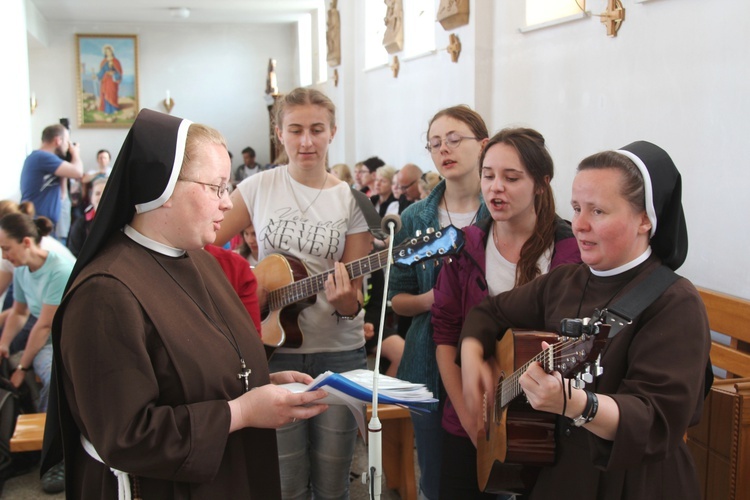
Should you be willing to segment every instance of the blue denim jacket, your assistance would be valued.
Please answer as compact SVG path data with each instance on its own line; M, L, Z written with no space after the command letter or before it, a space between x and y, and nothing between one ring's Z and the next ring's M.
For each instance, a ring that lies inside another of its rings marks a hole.
M406 337L404 352L397 374L398 378L412 382L425 384L433 393L434 397L439 398L441 394L440 376L436 359L436 347L432 338L431 312L427 311L414 317ZM423 232L430 227L437 229L439 225L438 214L438 207L445 190L445 182L443 179L433 190L427 198L411 205L401 214L402 228L396 235L393 243L399 243L414 235L417 229ZM421 294L433 289L443 262L439 261L437 266L428 261L424 268L419 264L406 268L393 266L389 280L389 299L400 293ZM480 194L480 208L477 217L480 221L489 215Z

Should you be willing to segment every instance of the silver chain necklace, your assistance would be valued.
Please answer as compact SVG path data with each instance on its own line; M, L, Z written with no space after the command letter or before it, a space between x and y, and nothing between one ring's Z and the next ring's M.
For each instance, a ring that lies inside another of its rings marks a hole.
M287 165L287 175L289 179L290 189L292 193L294 199L302 216L305 216L307 211L310 209L317 200L322 192L326 184L327 180L327 172L325 176L323 183L320 188L317 194L310 204L303 210L297 198L292 181L293 181L289 172L289 168Z

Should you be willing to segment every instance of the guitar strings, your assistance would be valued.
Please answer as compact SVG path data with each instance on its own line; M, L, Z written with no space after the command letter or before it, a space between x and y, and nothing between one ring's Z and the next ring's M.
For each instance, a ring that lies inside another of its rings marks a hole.
M274 290L268 293L268 304L270 310L277 310L299 301L315 294L322 290L329 275L334 273L334 270L329 270L319 274L304 278L289 285ZM350 277L354 275L359 276L380 268L385 267L388 257L388 250L385 250L369 255L361 259L345 264L345 266ZM407 245L401 245L400 247L394 248L394 252L402 248ZM289 289L292 292L284 292Z
M550 353L552 362L564 359L567 355L559 353L561 350L583 342L579 339L571 339L565 341L559 342L542 351L533 357L517 370L510 376L499 383L495 392L495 398L501 402L499 408L503 408L522 392L520 385L518 382L521 376L532 363L537 362L543 363Z

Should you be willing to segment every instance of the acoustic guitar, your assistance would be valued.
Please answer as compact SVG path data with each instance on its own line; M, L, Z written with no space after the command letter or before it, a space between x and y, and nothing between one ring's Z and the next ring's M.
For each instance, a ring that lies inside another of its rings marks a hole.
M261 324L262 340L267 348L287 347L298 348L303 344L303 334L298 322L300 312L315 303L318 293L324 290L324 285L332 270L311 276L303 262L291 256L280 254L269 254L253 269L260 286L267 291L266 305L261 312ZM451 225L436 231L430 229L424 234L419 233L393 249L393 264L403 266L407 266L433 259L451 255L459 252L465 242L463 232ZM386 266L389 257L387 249L346 264L347 271L351 280L373 272Z
M555 436L556 414L534 410L524 397L519 397L523 392L519 383L520 377L532 363L539 362L547 372L560 371L565 378L571 378L585 370L588 375L583 377L587 382L592 380L591 368L606 343L610 325L598 324L592 333L574 337L560 336L554 333L525 330L508 329L496 346L494 372L496 383L494 394L486 395L484 413L484 429L480 430L477 439L477 470L479 487L483 491L522 494L532 486L538 471L535 467L554 464L555 456ZM541 350L541 341L551 344L547 349Z

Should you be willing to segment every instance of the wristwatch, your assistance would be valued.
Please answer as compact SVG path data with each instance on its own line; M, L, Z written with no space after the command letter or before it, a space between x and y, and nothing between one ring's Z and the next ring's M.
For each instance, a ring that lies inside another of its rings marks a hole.
M29 368L25 368L23 365L19 364L16 366L16 370L19 370L25 372L29 370Z
M361 311L363 307L361 303L358 300L357 303L358 307L356 312L352 315L341 315L338 311L334 309L334 313L333 313L338 319L343 320L354 320L358 315Z
M581 415L572 419L572 426L579 427L590 422L594 419L598 410L598 399L595 393L585 390L587 401L586 405Z

